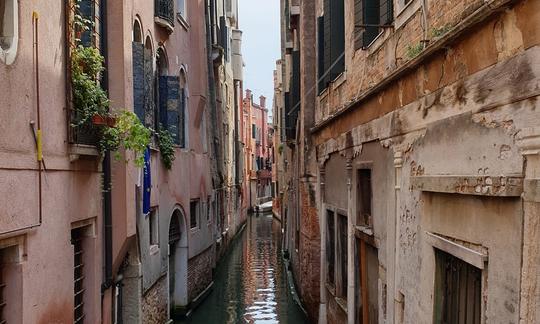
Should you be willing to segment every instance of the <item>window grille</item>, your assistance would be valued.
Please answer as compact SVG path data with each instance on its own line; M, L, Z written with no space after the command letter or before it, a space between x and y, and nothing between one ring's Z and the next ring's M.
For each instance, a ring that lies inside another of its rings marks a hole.
M164 20L172 26L174 26L174 4L173 0L155 0L155 16Z
M436 263L435 286L434 319L435 324L451 323L462 324L477 324L481 323L481 298L482 274L481 270L443 251L435 249Z
M335 282L335 238L334 213L331 211L327 211L327 240L326 244L327 266L327 282L333 285Z
M82 229L78 228L72 230L72 237L71 242L73 246L74 252L74 266L73 270L74 290L74 324L84 323L85 314L84 309L84 292L85 294L84 281L85 278L84 273L84 263L83 236Z
M3 265L1 262L1 257L0 260L0 324L5 324L7 323L6 316L7 298L6 293L7 281L5 280L4 269Z
M382 27L391 26L393 19L393 0L355 0L354 4L355 16L355 49L364 49L370 45L380 33Z
M371 181L372 173L370 169L359 169L357 176L357 225L369 227L373 227L372 212L372 183Z

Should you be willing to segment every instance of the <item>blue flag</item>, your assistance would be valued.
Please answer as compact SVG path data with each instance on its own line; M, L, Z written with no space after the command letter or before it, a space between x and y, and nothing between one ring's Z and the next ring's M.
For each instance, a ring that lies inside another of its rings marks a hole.
M150 151L148 147L144 154L144 165L143 188L143 214L147 215L150 211L151 186L151 178L150 155Z

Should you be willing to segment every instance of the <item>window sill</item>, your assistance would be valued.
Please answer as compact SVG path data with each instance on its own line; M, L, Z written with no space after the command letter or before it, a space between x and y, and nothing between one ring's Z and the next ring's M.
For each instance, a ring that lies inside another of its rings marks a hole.
M183 14L177 13L176 17L178 22L179 22L182 27L183 27L187 32L190 27L190 26L184 16L181 15Z
M150 255L155 255L159 252L160 248L159 250L159 245L151 245L149 249Z
M335 300L336 302L343 311L347 314L347 300L339 297L335 297Z
M366 48L362 49L367 52L368 57L372 55L378 51L386 41L391 33L387 33L386 30L391 28L384 28L386 29L382 29L382 30L375 38Z
M332 284L331 284L327 282L328 283L325 283L326 288L329 293L335 298L335 293L336 295L335 288Z
M345 71L341 73L332 81L332 87L335 89L339 88L346 80L346 71Z
M69 150L68 148L70 161L73 162L80 159L82 157L99 157L100 155L99 151L96 146L77 144L69 144Z

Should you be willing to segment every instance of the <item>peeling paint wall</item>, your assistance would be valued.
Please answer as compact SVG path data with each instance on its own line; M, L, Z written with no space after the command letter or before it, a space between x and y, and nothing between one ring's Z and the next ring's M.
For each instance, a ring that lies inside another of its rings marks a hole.
M435 249L441 247L432 242L431 235L438 235L460 251L476 251L487 259L482 265L482 323L534 323L540 319L534 308L539 302L536 296L539 268L532 265L539 255L530 244L536 240L539 227L534 219L536 203L524 200L539 175L525 172L527 166L537 169L536 150L529 150L526 161L522 140L524 131L540 123L538 98L540 86L540 24L538 18L539 0L514 1L511 5L495 0L490 8L504 7L489 14L481 1L456 1L428 1L426 26L422 21L421 5L414 1L408 9L396 12L395 31L387 30L366 50L354 50L352 29L353 1L346 1L346 72L343 79L330 84L328 91L318 98L312 137L317 146L317 156L320 168L324 170L324 200L354 213L355 193L347 197L347 181L353 180L346 170L346 158L353 164L366 160L381 171L372 181L374 214L384 210L381 224L374 215L373 237L379 246L379 298L386 298L386 308L379 302L379 322L398 323L432 323L434 313ZM344 315L328 290L328 300L322 300L329 323L344 322ZM431 41L418 57L407 58L406 47L425 37ZM442 36L430 36L429 31L444 26L449 26ZM353 309L347 307L348 323L354 323ZM467 26L469 19L476 19L474 24ZM349 257L356 257L349 246ZM349 275L349 286L356 283ZM464 29L458 34L451 28Z

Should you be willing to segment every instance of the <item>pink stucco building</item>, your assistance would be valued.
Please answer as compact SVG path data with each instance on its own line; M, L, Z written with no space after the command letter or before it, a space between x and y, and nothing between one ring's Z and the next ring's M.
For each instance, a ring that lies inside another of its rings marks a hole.
M216 259L216 242L221 235L223 214L234 225L231 237L246 217L232 212L219 191L217 153L222 149L215 140L225 135L217 132L218 104L224 98L215 95L218 81L213 78L216 59L212 54L241 37L235 28L214 30L221 17L237 22L236 12L222 0L140 0L118 1L90 0L72 0L46 2L0 1L0 117L0 203L4 208L0 215L0 305L0 322L25 323L162 323L186 313L204 297L211 287ZM71 58L76 36L87 46L97 47L105 58L105 70L99 83L109 95L112 111L128 110L134 112L147 127L155 131L161 126L171 132L174 142L174 161L168 170L163 163L157 137L153 134L148 161L151 184L146 183L144 170L134 165L132 151L121 151L119 160L99 153L94 125L73 126L74 103L72 99ZM94 22L93 32L75 36L73 20L77 13ZM148 212L142 202L146 192L150 192ZM234 55L241 55L241 43L237 41ZM231 133L224 141L236 142Z
M260 95L258 104L254 102L252 91L247 88L243 102L243 129L244 153L246 178L248 181L248 198L251 207L257 204L257 198L263 198L271 195L269 191L271 180L272 150L270 147L269 137L271 126L268 121L268 109L266 105L266 98Z

